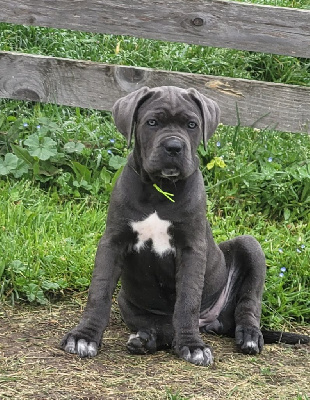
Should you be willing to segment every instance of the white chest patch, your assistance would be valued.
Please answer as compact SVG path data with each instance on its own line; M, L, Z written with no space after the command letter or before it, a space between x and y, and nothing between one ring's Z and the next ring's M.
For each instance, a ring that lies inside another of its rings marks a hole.
M171 236L168 232L169 227L172 225L170 221L160 219L155 211L145 219L141 221L135 222L131 222L130 224L134 232L136 232L138 240L136 244L134 245L134 249L139 252L142 248L143 249L147 241L152 240L152 250L158 255L162 257L164 255L175 251L174 247L172 247L170 242Z

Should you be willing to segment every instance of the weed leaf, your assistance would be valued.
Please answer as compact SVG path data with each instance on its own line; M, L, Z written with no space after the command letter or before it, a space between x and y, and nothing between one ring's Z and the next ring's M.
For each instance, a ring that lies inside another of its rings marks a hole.
M75 153L80 154L83 150L85 147L85 145L79 142L69 142L64 145L64 149L67 153L72 154L70 153Z
M5 156L4 161L1 157L0 160L0 175L7 175L11 172L16 169L18 160L18 157L15 155L11 153L7 153Z
M53 165L50 161L42 161L44 162L40 163L40 174L43 175L51 177L56 175L56 174L60 173L61 170Z
M116 173L115 173L111 182L111 192L114 187L118 178L121 174L124 168L124 166L123 166L119 168L117 172L116 170Z
M29 169L29 167L27 163L20 159L18 159L17 166L12 172L15 178L19 178L25 174L27 174Z
M33 156L32 158L29 153L26 149L25 149L17 145L11 144L11 147L13 151L17 157L25 162L30 166L32 166L34 162Z
M75 173L78 180L84 180L88 183L90 183L91 179L91 172L87 167L83 165L78 162L72 162L72 167Z
M111 173L104 167L103 167L100 173L100 179L102 182L105 188L111 181Z
M109 166L114 169L117 170L122 167L126 164L127 160L125 157L121 157L121 156L116 155L111 157L109 161Z
M56 142L50 138L48 137L42 137L36 134L33 134L28 137L24 142L25 145L29 147L29 154L34 157L38 157L41 160L47 160L53 156L57 154Z

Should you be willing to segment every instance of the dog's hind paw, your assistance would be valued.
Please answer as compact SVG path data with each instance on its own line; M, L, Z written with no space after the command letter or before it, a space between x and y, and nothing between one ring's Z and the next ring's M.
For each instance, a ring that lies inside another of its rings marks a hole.
M78 339L73 336L73 335L70 334L62 340L61 345L62 349L66 352L73 354L76 354L82 358L89 357L93 357L97 355L98 349L96 342L92 341L88 342L84 339Z
M135 334L131 334L127 343L127 348L130 353L135 354L142 354L153 353L157 350L156 341L156 333L152 330L148 330L150 331L139 331Z
M242 353L247 354L257 354L261 352L264 344L263 336L261 332L257 327L251 326L247 326L237 325L235 332L235 338L237 347L241 350Z
M185 360L192 363L196 365L205 366L209 366L213 364L214 360L211 348L210 347L206 347L202 348L198 347L194 349L190 349L189 347L185 346L178 351L178 355Z

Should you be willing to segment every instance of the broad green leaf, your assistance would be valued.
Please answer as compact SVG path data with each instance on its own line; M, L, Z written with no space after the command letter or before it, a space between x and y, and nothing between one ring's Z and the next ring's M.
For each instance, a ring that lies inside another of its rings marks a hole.
M30 166L32 166L33 165L35 161L32 156L30 156L29 152L25 149L17 145L15 145L11 143L11 147L13 151L17 157L25 162Z
M19 135L19 130L21 123L21 119L19 118L11 125L7 133L7 138L8 142L13 142L18 139Z
M41 170L40 173L35 176L35 179L40 182L45 183L52 180L52 177L51 176L47 176L41 173Z
M126 164L127 160L127 158L116 155L117 156L111 156L111 158L109 160L109 166L116 170L120 170L118 169L122 167Z
M18 159L17 165L16 169L12 171L13 174L15 178L19 178L23 175L28 173L29 168L28 164L24 161L20 159Z
M83 144L79 142L69 142L64 145L64 150L68 153L78 153L78 154L82 152L85 147L84 144Z
M53 165L50 161L44 161L40 163L40 168L39 173L42 175L48 176L50 177L55 175L59 173L61 170Z
M34 283L31 283L24 287L29 302L33 302L35 301L43 305L47 304L49 302L48 301L45 297L43 291L40 287L40 286Z
M27 270L27 266L22 262L19 260L13 260L10 264L9 266L10 270L14 272L14 273L18 273L22 274Z
M47 281L47 280L42 282L42 285L41 285L44 290L55 290L59 289L59 284L55 282Z
M103 183L104 187L105 186L111 182L111 173L104 167L103 167L100 173L100 179Z
M28 137L24 142L25 145L29 147L29 154L34 157L38 157L41 160L47 160L53 156L57 154L56 142L50 138L48 137L41 137L37 134L33 134Z
M90 183L91 179L91 172L87 167L83 165L78 162L72 162L72 167L78 179L79 180L83 179L89 183Z
M41 130L43 127L45 131L47 131L56 132L60 130L60 128L57 123L56 123L48 118L44 117L40 117L39 119L38 117L38 121L41 126Z
M0 175L7 175L11 172L16 169L18 160L18 158L15 154L9 153L8 152L5 156L4 161L1 157L0 160Z
M74 180L72 183L74 187L79 188L83 188L87 190L89 190L93 187L91 185L87 183L88 182L83 179L79 180L81 181Z

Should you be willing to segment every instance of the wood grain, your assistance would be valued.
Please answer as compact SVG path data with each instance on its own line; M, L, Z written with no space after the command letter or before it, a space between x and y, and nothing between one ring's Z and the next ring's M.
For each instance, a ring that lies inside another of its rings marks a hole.
M153 1L143 0L65 0L0 0L0 21L18 24L33 25L103 33L127 35L169 41L183 42L208 46L222 47L304 57L310 57L310 10L305 10L239 3L231 1L209 0L159 0Z
M310 87L303 87L231 78L161 71L143 68L137 68L90 62L6 52L0 52L0 97L5 98L46 102L104 110L110 110L114 102L120 97L143 86L151 86L172 85L185 88L194 87L209 97L217 101L222 111L221 122L228 125L252 126L259 128L267 128L291 132L305 132L310 133Z

